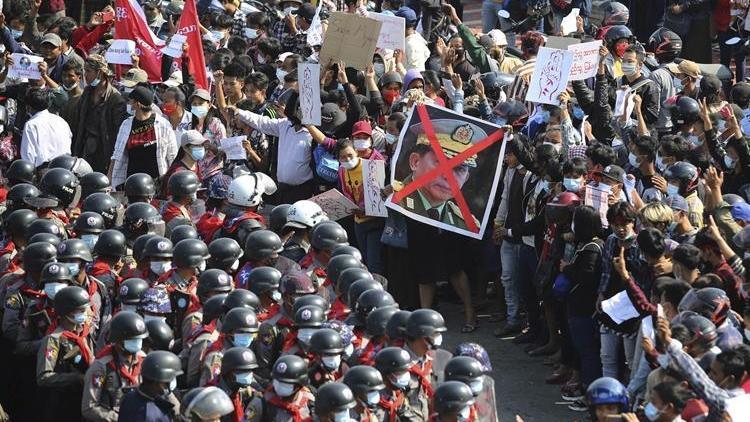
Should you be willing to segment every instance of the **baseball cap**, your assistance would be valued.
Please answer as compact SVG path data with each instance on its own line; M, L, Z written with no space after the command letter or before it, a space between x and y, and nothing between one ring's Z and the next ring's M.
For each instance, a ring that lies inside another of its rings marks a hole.
M479 36L478 43L486 50L488 50L496 46L494 39L490 36L486 34Z
M346 115L336 103L326 103L322 105L321 116L321 130L325 133L331 133L335 129L343 124L346 120Z
M129 98L134 100L143 105L149 107L153 104L154 96L152 92L147 88L143 86L136 86L133 90L129 95Z
M163 84L169 87L176 87L182 84L183 83L182 72L183 71L174 71L170 76L168 80L163 82Z
M696 63L692 61L688 60L684 60L677 64L672 63L667 66L668 70L675 74L683 74L689 76L693 78L697 78L701 73L700 69Z
M731 210L731 214L733 219L739 221L746 221L750 222L750 204L744 202L740 203L736 203L732 206Z
M315 15L316 9L311 3L305 3L300 6L297 10L291 13L297 15L303 18L310 23Z
M144 83L148 82L148 74L143 70L139 68L130 68L127 72L122 78L121 82L124 87L129 88L135 87L139 83Z
M683 196L679 195L673 195L666 198L665 202L668 206L674 210L679 211L688 212L689 208L688 204L686 200Z
M625 174L624 170L620 166L614 165L609 165L600 172L601 176L606 177L619 183L623 183L623 178Z
M497 29L492 29L494 30L489 31L488 35L492 38L496 46L500 46L501 47L506 46L508 45L506 36L501 30Z
M278 62L282 62L288 57L292 55L294 53L289 52L280 53L276 61Z
M86 58L85 65L86 66L96 71L101 71L108 75L112 74L111 73L108 64L105 58L98 54L91 54Z
M412 26L416 25L417 19L416 14L414 10L405 6L403 6L396 11L395 16L400 17L405 19L406 26Z
M42 39L40 44L48 43L53 45L56 47L60 47L62 43L61 39L57 34L53 33L46 33Z
M192 95L191 96L191 100L193 96L202 99L206 101L211 101L211 97L209 92L207 90L199 88L199 89L194 90Z
M352 137L359 135L365 135L372 136L372 127L368 121L357 121L353 126L352 133Z
M180 141L180 146L193 145L202 145L206 140L201 133L196 130L188 130L182 134Z
M312 281L308 275L299 270L293 270L281 277L280 284L280 292L282 293L310 294L314 294L316 291Z

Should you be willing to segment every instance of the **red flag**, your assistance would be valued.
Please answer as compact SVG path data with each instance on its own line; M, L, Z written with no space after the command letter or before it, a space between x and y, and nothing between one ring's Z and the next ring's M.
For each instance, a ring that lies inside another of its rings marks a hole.
M146 71L151 82L161 82L161 64L162 54L161 49L164 45L164 42L155 36L146 23L145 16L141 7L135 0L115 0L116 17L115 28L115 39L126 39L135 41L136 45L136 53L140 58L140 68Z
M184 6L182 14L179 21L177 33L187 37L186 42L188 46L189 66L190 74L194 77L196 86L208 90L209 88L208 79L206 73L206 68L201 35L199 28L199 21L195 4L195 0L186 0Z

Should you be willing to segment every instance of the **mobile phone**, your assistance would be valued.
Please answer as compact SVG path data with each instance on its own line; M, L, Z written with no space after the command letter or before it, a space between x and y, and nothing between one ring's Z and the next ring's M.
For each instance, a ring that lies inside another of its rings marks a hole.
M111 11L106 11L108 12L103 12L102 16L103 22L109 22L114 20L115 18L115 13Z

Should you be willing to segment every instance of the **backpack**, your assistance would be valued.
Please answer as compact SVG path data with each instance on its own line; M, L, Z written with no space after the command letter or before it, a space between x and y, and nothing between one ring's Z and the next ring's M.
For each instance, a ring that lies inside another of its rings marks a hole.
M314 173L323 181L329 183L336 183L338 180L339 161L335 158L333 154L326 150L323 145L317 145L313 150Z

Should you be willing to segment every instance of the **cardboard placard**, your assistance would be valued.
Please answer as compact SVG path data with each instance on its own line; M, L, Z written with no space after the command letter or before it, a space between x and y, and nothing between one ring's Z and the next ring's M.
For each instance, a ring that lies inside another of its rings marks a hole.
M385 162L382 160L368 160L362 159L362 178L365 209L366 216L385 217L389 215L383 198L381 192L385 185Z
M220 140L220 148L225 154L228 160L243 160L247 159L246 153L244 148L242 144L246 137L247 136L237 136L235 137L224 138Z
M320 63L325 65L332 61L338 61L343 60L347 66L359 70L363 70L372 63L372 58L375 51L382 23L376 20L348 13L334 12L331 16L320 53Z
M178 58L182 56L183 52L183 48L185 43L187 39L187 35L176 34L172 36L172 37L168 45L161 50L163 54L174 58Z
M580 40L576 38L568 37L548 36L544 44L546 48L566 49L571 45L580 43Z
M348 198L344 196L341 192L334 188L311 198L310 201L314 202L320 206L322 210L326 213L330 220L335 221L339 220L352 214L354 210L360 208Z

